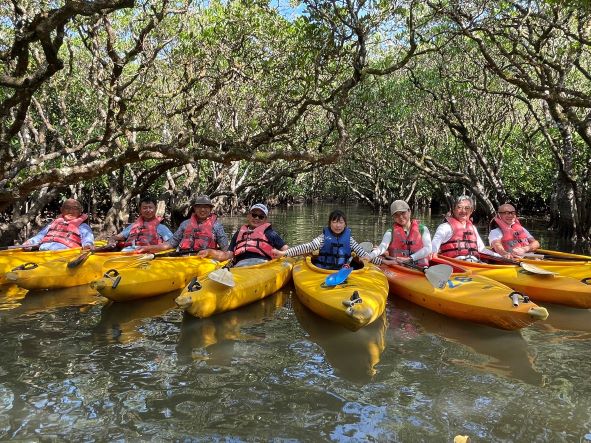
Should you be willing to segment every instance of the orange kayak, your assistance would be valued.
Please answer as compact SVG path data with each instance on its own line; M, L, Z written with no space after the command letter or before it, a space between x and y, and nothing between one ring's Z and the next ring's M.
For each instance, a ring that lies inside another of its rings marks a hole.
M546 319L549 315L546 309L535 304L503 284L485 277L470 272L460 265L452 265L454 271L443 289L436 288L428 281L423 272L400 265L382 265L381 267L389 282L390 290L392 294L444 315L459 319L487 325L502 329L513 330L528 326L536 321ZM433 261L432 265L445 263L445 261ZM514 300L518 302L515 307Z

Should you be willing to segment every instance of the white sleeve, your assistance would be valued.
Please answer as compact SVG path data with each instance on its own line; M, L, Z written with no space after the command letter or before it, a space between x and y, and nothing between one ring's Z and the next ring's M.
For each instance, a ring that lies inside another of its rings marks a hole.
M383 238L381 242L370 254L371 259L383 255L387 250L392 238L392 233L391 228L384 233L384 234Z
M423 246L421 249L410 255L410 258L415 261L419 260L428 256L432 253L432 244L430 232L426 226L423 227L422 240Z
M498 228L494 228L496 229L491 230L488 237L489 245L492 245L494 241L501 240L503 235L501 230Z
M439 225L433 237L431 242L432 246L432 252L437 253L441 245L446 242L452 237L453 231L451 225L446 222Z

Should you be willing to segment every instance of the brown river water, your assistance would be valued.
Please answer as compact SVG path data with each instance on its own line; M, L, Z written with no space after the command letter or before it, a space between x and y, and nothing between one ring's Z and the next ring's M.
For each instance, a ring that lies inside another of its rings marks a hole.
M532 442L591 442L591 311L546 304L550 318L519 331L505 331L450 319L391 296L385 314L378 321L355 333L318 318L299 303L291 284L265 300L234 311L202 320L185 315L173 305L176 292L132 303L110 304L86 286L48 292L26 293L10 286L0 289L0 441L351 441L452 442L455 435L469 435L473 441ZM273 209L270 220L290 245L307 241L319 234L333 205ZM391 217L378 217L358 207L348 207L349 224L357 241L379 242ZM544 229L530 229L545 247L570 250ZM228 234L234 231L242 221L241 217L223 219ZM423 217L433 231L441 217Z

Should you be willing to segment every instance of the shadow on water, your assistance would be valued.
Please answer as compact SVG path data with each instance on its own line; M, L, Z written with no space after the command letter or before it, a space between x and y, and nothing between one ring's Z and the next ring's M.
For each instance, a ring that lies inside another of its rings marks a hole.
M402 328L405 334L418 334L424 333L437 335L447 341L459 344L467 347L478 354L487 357L484 361L478 358L470 359L458 359L457 364L515 379L537 386L543 385L543 375L533 368L534 358L529 352L528 344L519 331L507 331L473 323L450 318L426 309L402 299L391 297L390 302L389 317L390 329Z
M292 306L297 319L308 335L308 339L320 346L324 352L326 359L334 369L336 374L352 382L363 384L371 381L377 372L376 366L379 362L386 345L386 335L387 325L386 316L383 315L369 325L355 332L351 331L340 325L333 323L318 316L301 304L295 295L292 299Z
M245 334L244 329L252 326L261 324L273 317L277 310L284 306L289 294L289 288L285 288L272 295L261 300L238 309L227 312L207 318L199 319L185 313L182 321L179 340L176 349L179 363L189 363L195 360L207 360L209 364L229 366L233 357L235 342L245 340L257 340L261 337Z
M143 335L138 329L144 320L163 315L175 307L174 299L179 295L180 291L177 290L154 297L125 302L108 302L102 309L100 315L100 320L95 328L95 334L101 341L104 340L109 343L129 343L140 339Z
M548 310L550 314L547 320L539 323L538 327L548 332L571 331L584 333L570 338L573 339L587 339L591 338L591 309L578 309L565 306L548 304L544 305Z

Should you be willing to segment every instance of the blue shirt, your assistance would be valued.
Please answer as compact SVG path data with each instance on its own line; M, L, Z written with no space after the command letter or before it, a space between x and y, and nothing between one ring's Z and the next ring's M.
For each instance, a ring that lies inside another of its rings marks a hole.
M213 232L215 240L220 250L224 251L228 251L228 238L223 226L219 220L216 220L213 226ZM181 224L170 240L168 242L173 248L177 248L183 238L186 227L189 223L190 219L182 222Z
M167 226L163 224L159 224L157 227L157 235L161 238L163 242L166 242L173 237L173 233ZM130 224L121 231L118 235L123 237L126 239L129 237L131 229L134 224ZM131 245L123 248L122 251L125 252L132 251L140 247L140 246Z
M42 239L43 239L49 230L51 223L49 223L36 235L30 239L26 241L26 244L33 245L40 245L39 249L40 251L51 250L55 250L70 249L65 245L58 242L46 242L41 244ZM90 246L94 244L94 236L91 229L89 225L85 223L79 224L79 229L82 246Z

